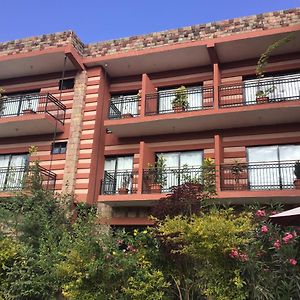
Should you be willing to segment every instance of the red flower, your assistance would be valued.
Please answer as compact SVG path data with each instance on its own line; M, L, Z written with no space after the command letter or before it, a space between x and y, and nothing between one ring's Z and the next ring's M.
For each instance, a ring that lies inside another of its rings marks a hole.
M229 255L231 258L238 258L239 257L239 253L237 249L233 248L235 249L232 249Z
M293 266L297 265L297 260L294 259L294 258L290 258L292 259L289 259L289 263Z
M261 228L261 232L265 234L266 233L268 232L268 227L265 225L264 224Z

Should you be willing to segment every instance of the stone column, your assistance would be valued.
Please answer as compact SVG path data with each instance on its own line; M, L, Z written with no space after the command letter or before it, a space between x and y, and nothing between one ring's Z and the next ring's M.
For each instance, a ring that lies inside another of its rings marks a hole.
M87 76L86 71L78 72L75 78L74 92L74 96L73 100L71 117L69 138L68 140L66 156L64 172L63 181L62 193L69 194L74 194L76 180L78 157L79 159L80 140L82 129L83 116L83 112L85 101L86 92L87 84Z

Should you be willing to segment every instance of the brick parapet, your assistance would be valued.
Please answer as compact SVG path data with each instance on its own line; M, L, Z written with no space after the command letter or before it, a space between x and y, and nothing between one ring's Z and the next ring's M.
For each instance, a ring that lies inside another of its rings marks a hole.
M300 8L296 8L279 11L232 19L185 27L142 35L95 43L84 45L73 31L68 31L11 41L0 43L0 55L11 55L57 47L62 47L71 44L82 56L91 57L103 56L148 48L156 48L161 46L178 44L191 41L202 40L206 40L241 33L279 28L300 24Z

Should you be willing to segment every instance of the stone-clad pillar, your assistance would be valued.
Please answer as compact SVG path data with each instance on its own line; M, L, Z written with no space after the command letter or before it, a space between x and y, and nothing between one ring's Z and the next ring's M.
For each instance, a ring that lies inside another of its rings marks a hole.
M75 185L76 181L77 165L79 155L80 139L82 130L83 112L85 100L87 84L87 76L86 71L78 72L75 78L74 92L74 96L72 105L72 109L70 125L70 130L67 148L65 164L63 181L62 193L74 194Z

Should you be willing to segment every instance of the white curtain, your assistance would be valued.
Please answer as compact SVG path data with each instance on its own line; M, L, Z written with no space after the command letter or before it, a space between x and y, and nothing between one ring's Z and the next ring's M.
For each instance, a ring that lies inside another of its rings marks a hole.
M24 177L26 170L25 170L28 163L28 154L17 154L15 155L0 155L0 190L13 190L21 188L23 184Z
M105 180L105 187L110 190L113 190L113 192L118 192L118 189L123 186L123 181L127 179L129 180L129 183L128 188L130 192L132 185L132 177L133 161L133 157L131 156L126 156L122 157L108 158L105 161L104 170L109 172Z
M267 77L260 79L253 79L244 81L244 86L245 100L246 104L256 104L256 94L258 90L265 92L271 89L271 91L268 95L269 99L273 101L292 100L299 99L300 95L300 74L294 74L290 75L285 75L273 77Z
M135 117L138 113L138 107L137 94L131 94L133 95L128 95L116 96L111 98L111 101L122 115L127 114L131 114Z
M164 90L159 91L159 112L160 114L173 112L173 108L172 103L176 96L176 89L168 89ZM202 91L202 87L200 86L189 86L191 87L186 87L187 91L188 101L188 105L187 110L197 110L202 108L203 102Z
M279 168L276 162L278 161L278 146L267 146L265 147L258 147L248 148L248 160L249 164L248 171L250 189L267 189L271 188L276 189L280 187L280 177ZM272 166L270 169L270 165L272 162ZM255 164L258 163L258 165Z
M300 145L291 145L287 146L280 146L279 149L279 158L280 162L282 162L280 170L281 178L281 179L283 186L292 186L295 179L294 170L294 169L289 167L285 167L283 161L288 161L293 164L298 160L300 160Z
M176 186L180 184L184 183L184 179L188 176L192 179L200 175L198 171L190 169L193 167L199 167L202 165L203 155L203 151L188 151L184 152L177 152L159 153L157 158L164 157L167 170L166 175L166 183L163 189L168 189L173 186ZM187 174L182 174L181 169L186 168L184 167L188 168L186 169Z
M10 156L11 155L0 155L0 191L4 190L5 186L6 179L8 171Z
M22 102L21 105L21 113L24 110L32 108L31 109L36 112L38 108L39 98L38 94L26 94L28 95L23 95L21 98Z

